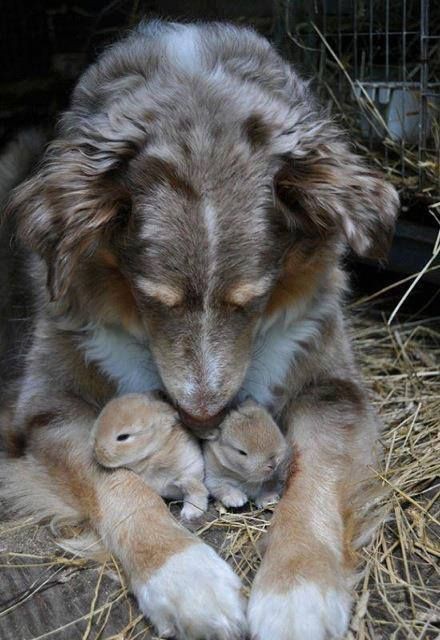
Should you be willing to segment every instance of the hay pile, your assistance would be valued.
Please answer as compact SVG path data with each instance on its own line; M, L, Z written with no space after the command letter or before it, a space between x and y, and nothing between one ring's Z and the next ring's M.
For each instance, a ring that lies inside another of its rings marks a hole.
M362 553L366 566L365 574L358 588L349 638L359 640L438 639L440 618L440 502L440 440L439 436L440 406L440 318L410 321L394 327L362 313L356 318L353 329L357 355L372 393L372 398L386 425L382 440L385 450L384 466L376 472L390 489L388 501L389 518L379 529L373 545ZM226 533L220 549L223 556L230 560L248 588L259 561L258 539L269 525L264 513L255 511L239 514L224 514L208 526Z
M440 451L439 428L440 406L440 335L438 317L422 322L416 320L392 327L360 317L356 324L357 352L367 380L373 392L373 400L386 425L382 438L385 449L384 466L377 472L391 490L388 502L390 519L382 524L372 547L363 552L367 564L365 576L359 588L355 612L352 624L353 636L361 640L387 638L438 638L440 617L440 580L438 559L440 555L440 506L438 500L440 493Z
M347 638L360 640L439 639L440 612L438 606L440 599L440 504L440 456L439 427L440 405L440 331L438 318L412 319L389 326L379 313L366 312L357 306L353 327L357 355L372 393L372 399L387 426L382 437L385 453L383 467L376 472L390 490L388 501L389 519L382 524L372 546L361 551L367 568L358 588L350 631ZM39 527L29 521L9 522L0 526L0 571L10 573L32 568L34 579L25 590L2 601L0 616L0 636L6 640L40 640L47 637L90 640L130 640L151 638L149 629L127 592L115 563L100 566L55 550L47 541L45 527ZM234 513L218 512L212 507L208 521L198 529L198 534L216 547L240 575L248 592L259 561L259 539L270 525L270 513L252 509ZM65 613L63 624L47 619L43 631L31 636L13 636L1 631L7 617L23 615L47 596L48 583L53 590L72 577L85 573L87 580L80 584L82 609L77 615Z

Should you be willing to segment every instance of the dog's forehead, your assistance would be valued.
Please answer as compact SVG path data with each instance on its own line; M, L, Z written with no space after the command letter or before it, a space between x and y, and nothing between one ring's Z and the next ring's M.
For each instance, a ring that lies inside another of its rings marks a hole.
M235 144L228 142L222 150L205 148L206 156L194 155L184 158L176 150L174 155L164 148L159 156L159 149L151 149L136 161L133 172L133 187L139 234L143 241L146 253L154 258L154 270L170 272L206 284L208 274L217 277L224 285L229 280L261 278L266 272L272 237L268 211L272 200L271 183L267 161L258 156L251 162L251 152L241 140Z

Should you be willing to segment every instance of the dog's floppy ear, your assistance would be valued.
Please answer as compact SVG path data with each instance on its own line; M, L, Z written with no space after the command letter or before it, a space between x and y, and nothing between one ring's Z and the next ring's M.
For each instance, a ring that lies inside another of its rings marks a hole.
M351 248L359 255L382 259L386 257L391 241L399 203L397 193L393 186L385 181L381 174L369 168L360 156L353 153L337 128L328 123L328 128L323 127L322 133L315 129L313 136L305 136L296 149L283 155L282 165L275 178L275 191L280 201L295 218L294 222L308 231L323 235L342 232Z
M15 214L17 222L17 235L22 242L45 259L48 269L48 287L53 300L64 296L70 285L73 274L80 261L94 253L104 233L110 232L121 211L125 211L129 206L129 195L119 180L121 157L120 150L102 137L89 135L57 140L50 145L39 171L13 191L5 214Z

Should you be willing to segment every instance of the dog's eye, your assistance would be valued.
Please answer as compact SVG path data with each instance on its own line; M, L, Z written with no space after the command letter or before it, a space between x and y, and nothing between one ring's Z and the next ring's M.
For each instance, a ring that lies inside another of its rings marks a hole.
M226 309L228 309L229 313L239 316L247 317L257 313L260 308L264 302L264 298L258 297L241 304L228 301L225 306Z
M183 304L183 291L166 284L156 282L144 277L140 277L137 281L137 285L140 291L150 299L170 309L178 309Z
M244 313L246 310L246 306L244 305L228 303L228 305L227 305L229 309L232 313Z
M252 301L245 304L239 304L228 302L222 307L230 313L234 315L247 317L255 311L257 307L256 301Z
M130 438L130 434L126 433L122 433L124 434L119 434L116 439L118 440L116 441L125 441L129 439Z
M237 449L237 451L240 455L247 456L248 454L247 452L241 449Z
M224 300L231 308L240 311L248 309L256 305L268 294L272 280L271 276L264 276L253 281L249 281L245 280L236 282L226 293Z

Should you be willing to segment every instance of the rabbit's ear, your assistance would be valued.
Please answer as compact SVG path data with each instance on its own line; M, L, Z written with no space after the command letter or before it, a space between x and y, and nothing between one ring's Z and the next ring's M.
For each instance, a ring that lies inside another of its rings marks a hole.
M205 441L214 442L219 440L221 435L221 427L216 429L211 430L208 434L204 435L203 440Z
M255 408L259 405L258 404L252 397L247 397L240 405L238 408L239 408L239 410L243 408L243 409L248 408Z

